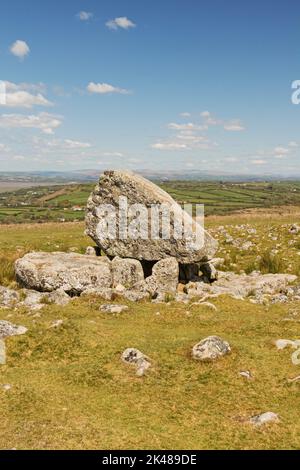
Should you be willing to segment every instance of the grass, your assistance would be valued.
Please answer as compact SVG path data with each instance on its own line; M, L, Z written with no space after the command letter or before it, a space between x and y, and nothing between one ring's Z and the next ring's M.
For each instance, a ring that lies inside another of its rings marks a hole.
M0 437L0 448L35 449L126 449L131 448L152 449L270 449L299 448L300 426L297 411L300 405L299 384L288 385L287 379L300 373L291 363L289 351L277 352L272 342L280 337L297 338L298 324L282 321L289 311L286 306L273 306L269 309L229 299L216 300L217 313L200 306L129 304L130 310L124 314L107 317L99 312L100 300L78 299L63 309L53 306L46 306L40 318L32 318L24 312L9 312L9 320L29 327L28 335L7 339L8 364L1 368L1 382L12 384L12 389L7 392L1 391L0 409L4 432ZM232 354L213 364L202 364L192 360L190 354L193 344L211 334L217 334L229 341L232 346ZM132 369L121 362L120 355L127 346L137 347L151 358L153 367L146 377L137 378ZM255 429L247 423L248 417L269 410L276 412L281 416L281 424ZM239 370L251 370L255 380L247 381L239 376ZM58 329L50 328L51 323L59 318L65 323ZM1 318L7 318L8 312L2 313Z
M119 315L107 315L98 311L102 300L91 297L73 300L66 308L45 304L40 316L22 309L0 309L0 318L29 327L26 335L7 339L7 364L1 367L0 383L0 411L3 431L0 435L0 449L152 449L300 449L300 423L298 417L300 402L300 383L289 384L287 379L299 375L299 366L291 365L291 350L277 351L273 342L280 338L295 339L299 337L300 310L297 303L266 306L224 297L213 300L218 312L201 305L185 305L172 302L159 304L120 302L129 306L129 310ZM220 243L218 256L227 256L228 268L239 272L260 256L267 271L280 269L268 255L279 244L277 256L282 260L284 272L299 270L297 251L298 236L289 234L288 225L298 219L298 209L286 214L271 212L208 218L206 225ZM90 240L83 236L83 223L4 225L0 232L0 283L11 284L13 280L13 260L30 250L63 251L84 251ZM232 354L210 365L191 360L191 347L207 335L219 335L232 345ZM126 347L137 347L151 358L153 367L145 377L137 378L132 368L123 364L119 356ZM280 415L280 423L254 429L247 421L252 415L271 410ZM251 239L255 246L245 253L226 243L218 228L221 224L234 238L243 237ZM255 379L249 381L239 376L240 370L250 370ZM257 233L248 235L240 224L256 227ZM51 324L57 319L63 319L63 326L51 329ZM4 392L1 385L10 384L13 388Z

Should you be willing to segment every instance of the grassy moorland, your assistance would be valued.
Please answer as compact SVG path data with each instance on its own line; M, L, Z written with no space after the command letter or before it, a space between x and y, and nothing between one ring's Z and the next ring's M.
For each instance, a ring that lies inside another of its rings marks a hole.
M107 315L99 312L101 298L75 298L66 308L47 304L40 312L0 309L0 318L29 327L26 336L7 338L7 364L0 369L0 411L2 423L0 447L4 449L126 449L131 448L152 449L300 449L300 423L298 417L300 402L300 383L287 381L300 375L300 369L291 362L291 350L277 351L273 343L278 338L299 339L300 310L296 302L266 306L224 297L212 300L218 311L213 311L206 306L176 303L154 304L148 302L128 303L129 311L119 315ZM206 226L220 241L219 255L226 259L226 269L238 271L257 265L265 271L299 272L300 236L289 234L288 225L299 220L300 209L291 207L285 213L272 210L266 212L254 211L246 214L208 217ZM30 250L83 251L90 242L83 234L83 223L50 224L3 225L0 229L1 284L14 286L13 260ZM193 361L190 354L192 346L205 337L215 333L231 343L233 353L214 363L206 364ZM151 358L153 367L143 378L136 378L134 370L121 363L120 356L125 347L137 347ZM247 422L250 417L266 411L278 413L281 422L256 429ZM222 227L236 240L252 241L253 245L248 251L239 250L239 243L229 243ZM242 370L250 370L254 378L249 381L238 374ZM59 328L51 328L51 324L60 318L64 322ZM10 390L2 389L5 384L11 384ZM264 262L258 259L264 253Z

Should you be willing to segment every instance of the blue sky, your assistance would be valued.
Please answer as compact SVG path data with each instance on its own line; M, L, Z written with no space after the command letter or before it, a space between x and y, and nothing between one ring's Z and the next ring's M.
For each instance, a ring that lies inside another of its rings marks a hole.
M5 99L0 95L0 170L55 170L119 168L165 170L197 170L252 174L300 175L300 138L299 134L300 106L291 103L291 83L300 78L300 3L296 0L255 0L250 2L234 0L71 0L4 0L1 4L0 27L0 78L6 85Z

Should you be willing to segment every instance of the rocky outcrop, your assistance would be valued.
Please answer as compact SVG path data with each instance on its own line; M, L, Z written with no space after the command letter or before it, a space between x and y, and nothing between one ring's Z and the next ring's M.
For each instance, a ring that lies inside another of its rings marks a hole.
M69 294L76 295L91 287L100 286L103 288L110 287L112 283L111 264L107 257L95 257L71 253L53 252L55 253L33 252L16 261L15 266L16 276L19 283L27 288L45 292L50 292L55 290L62 289Z
M86 232L107 255L113 257L118 256L122 258L132 258L140 260L157 261L170 256L176 258L178 262L186 264L208 260L212 258L217 248L217 243L203 228L198 225L198 233L203 233L203 242L196 244L195 232L178 240L176 233L176 224L185 220L190 220L190 216L183 212L182 208L174 201L170 195L151 182L133 173L118 171L107 171L101 176L98 184L88 200L86 218ZM170 235L166 237L160 236L156 237L152 236L152 228L160 228L153 213L158 206L165 208L169 211L168 227ZM123 201L126 197L126 207ZM128 222L125 228L124 221Z

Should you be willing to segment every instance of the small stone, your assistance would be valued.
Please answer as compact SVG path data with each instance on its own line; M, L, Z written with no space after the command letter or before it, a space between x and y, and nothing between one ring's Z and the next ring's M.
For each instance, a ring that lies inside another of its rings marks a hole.
M25 334L27 332L27 328L23 326L18 326L6 321L2 320L0 322L0 339L3 339L10 336L21 335Z
M105 313L107 313L118 314L128 310L129 308L128 306L124 305L109 304L105 304L100 307L100 310Z
M278 415L272 412L267 412L253 417L250 419L250 423L256 426L260 426L266 424L274 422L279 422L279 418Z
M0 340L0 365L5 365L6 363L6 349L5 342L2 340Z
M63 320L59 319L61 320L57 320L53 322L50 326L50 328L57 328L63 325Z
M250 371L246 370L247 371L240 371L239 374L240 376L245 378L249 380L251 380L253 377Z
M9 384L5 384L0 387L5 391L7 391L11 390L12 386Z
M300 347L300 340L296 340L294 341L292 340L280 339L276 341L275 344L278 350L282 350L289 346L290 346L294 349L296 349Z
M210 302L205 301L203 302L199 302L198 305L204 306L214 311L217 311L217 307L213 304Z
M217 336L211 336L204 339L193 347L192 354L193 358L197 360L204 361L212 361L225 355L230 353L231 349L229 343L223 340Z
M142 352L137 349L133 348L128 348L122 353L121 357L122 361L128 364L130 364L136 367L136 375L140 377L144 375L146 371L150 368L151 364L148 357L142 353Z

